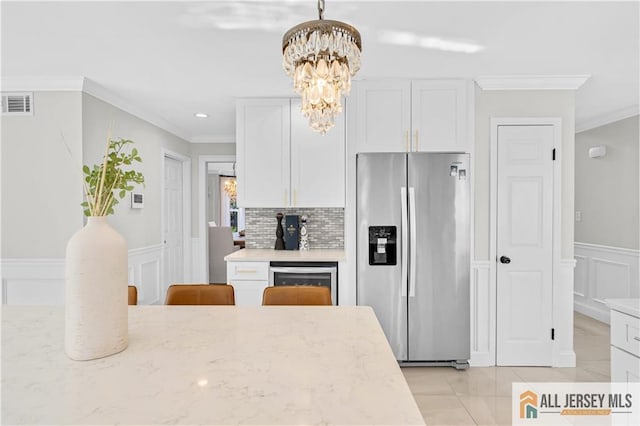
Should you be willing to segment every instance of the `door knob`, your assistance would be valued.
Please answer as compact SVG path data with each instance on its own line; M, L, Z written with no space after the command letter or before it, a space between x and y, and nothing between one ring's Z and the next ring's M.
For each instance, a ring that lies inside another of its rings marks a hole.
M508 264L512 261L511 260L510 258L505 256L501 256L500 259L499 259L502 264Z

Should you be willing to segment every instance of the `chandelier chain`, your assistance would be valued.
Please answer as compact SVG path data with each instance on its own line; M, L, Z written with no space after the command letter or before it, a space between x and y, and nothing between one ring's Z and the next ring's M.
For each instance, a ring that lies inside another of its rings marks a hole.
M360 56L362 49L361 38L357 28L339 21L324 19L325 0L317 0L319 19L298 24L287 31L283 37L282 45L284 70L293 80L294 90L301 95L301 111L309 120L309 124L312 129L324 134L334 125L334 118L342 113L342 97L350 94L351 80L360 67Z

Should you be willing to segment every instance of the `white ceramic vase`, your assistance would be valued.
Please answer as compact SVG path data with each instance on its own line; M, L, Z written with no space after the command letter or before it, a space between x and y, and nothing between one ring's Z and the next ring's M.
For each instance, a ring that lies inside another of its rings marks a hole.
M66 253L65 324L65 349L68 356L75 360L89 360L108 356L120 352L126 348L128 343L128 258L126 240L108 224L105 216L89 217L85 227L72 236L67 245Z

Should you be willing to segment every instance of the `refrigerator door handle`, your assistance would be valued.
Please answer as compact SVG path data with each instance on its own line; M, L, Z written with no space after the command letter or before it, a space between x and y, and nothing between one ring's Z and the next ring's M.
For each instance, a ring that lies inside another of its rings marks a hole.
M416 260L416 250L417 246L416 237L416 220L415 197L415 190L413 187L409 187L409 211L410 233L411 244L410 255L410 264L409 287L409 297L415 297Z
M400 191L401 197L401 228L402 241L401 264L401 297L407 297L407 276L408 248L408 227L407 204L407 192L406 187L401 187Z

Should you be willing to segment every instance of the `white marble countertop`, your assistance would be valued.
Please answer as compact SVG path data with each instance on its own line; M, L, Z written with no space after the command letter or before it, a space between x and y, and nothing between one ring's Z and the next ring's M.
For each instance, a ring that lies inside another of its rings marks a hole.
M64 307L4 306L2 312L2 424L261 424L425 424L371 307L255 307L217 306L130 306L129 311L129 347L119 354L92 361L71 361L64 353Z
M635 317L640 318L640 298L621 298L619 299L605 299L605 303L610 309L618 311Z
M224 261L319 261L326 261L337 262L345 260L345 251L342 249L312 249L307 251L293 250L256 249L255 249L241 249L224 257Z

